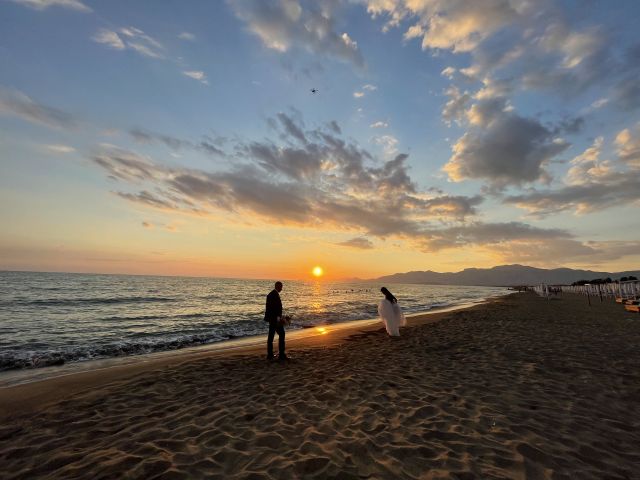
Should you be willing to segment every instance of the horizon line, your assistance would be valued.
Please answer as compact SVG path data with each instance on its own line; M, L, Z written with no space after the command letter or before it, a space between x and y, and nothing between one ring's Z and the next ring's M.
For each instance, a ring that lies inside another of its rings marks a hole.
M564 269L576 271L581 270L596 273L619 274L640 271L640 268L614 272L610 271L598 271L587 269L580 269L565 267L544 268L514 263L515 264L507 264L495 265L491 267L467 267L461 270L453 272L439 272L431 270L414 270L403 272L396 272L379 276L374 278L347 277L328 280L320 278L311 278L307 279L301 278L252 277L236 276L196 275L183 275L140 273L124 273L85 271L68 271L56 270L48 271L24 269L20 270L6 269L0 268L0 273L27 273L93 275L113 275L126 276L149 277L186 278L207 278L229 280L277 281L311 281L320 282L324 281L335 282L339 282L360 281L365 282L374 281L382 278L418 272L422 273L427 272L439 274L458 274L470 269L483 270L489 270L500 267L515 266L549 271L554 270Z

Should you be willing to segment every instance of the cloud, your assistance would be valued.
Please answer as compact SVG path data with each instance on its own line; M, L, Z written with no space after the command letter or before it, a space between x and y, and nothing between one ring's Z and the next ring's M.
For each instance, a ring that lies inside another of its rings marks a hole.
M58 109L37 103L23 93L16 90L0 87L0 115L14 116L32 123L43 125L55 129L69 129L76 126L76 122L72 115L68 113Z
M201 170L169 167L157 164L148 157L110 145L104 145L91 157L92 163L102 169L109 177L135 189L131 191L122 190L115 193L121 198L157 209L205 213L217 210L277 223L345 230L357 230L377 236L406 235L417 238L427 221L458 221L477 213L475 208L482 200L478 197L452 196L428 193L420 193L409 175L406 154L400 154L382 162L365 150L341 137L339 126L334 122L307 130L301 120L282 112L269 120L282 144L270 140L256 141L238 140L234 146L235 160L230 169L211 172ZM158 141L182 147L183 141L142 131L132 131L140 142Z
M113 49L119 50L123 50L126 48L125 43L121 40L119 36L116 32L102 28L91 38L96 42L107 46Z
M209 84L207 79L205 73L201 71L185 71L181 72L186 76L196 80L204 84L204 85L208 85Z
M442 194L435 197L429 197L420 198L417 196L406 200L406 205L410 207L414 205L423 209L427 217L436 217L460 220L461 221L470 216L474 216L478 214L476 207L483 202L483 198L478 195L473 197L461 196L453 196Z
M496 245L489 245L484 248L493 254L498 262L514 262L537 266L549 266L555 268L561 263L588 261L592 266L594 256L599 252L587 243L572 239L560 238L550 238L552 239L531 240L525 239L506 242Z
M600 162L600 157L603 141L603 137L597 137L593 145L582 153L571 160L570 164L572 165L568 171L565 180L568 185L583 185L589 183L594 179L600 178L607 175L610 171L608 162Z
M96 42L116 50L121 50L130 49L143 56L159 59L164 59L164 47L159 42L143 32L143 31L134 27L126 27L116 30L118 31L102 28L91 38Z
M212 156L225 157L226 153L216 145L217 142L205 136L200 142L194 142L169 135L151 132L140 128L132 128L128 132L137 143L146 144L158 142L163 144L169 148L175 151L183 149L190 149L200 151Z
M82 12L90 12L93 10L79 0L11 0L14 2L36 10L44 10L50 7L60 7Z
M548 51L560 53L563 56L561 65L565 68L570 69L574 68L599 51L604 43L604 38L601 31L596 28L580 32L570 30L564 23L558 22L548 26L546 30L539 40L539 44Z
M335 10L338 2L300 2L296 0L237 0L229 3L236 16L246 23L248 30L259 38L266 47L281 52L286 52L294 48L302 48L314 54L335 58L350 63L359 68L364 67L364 60L356 42L346 32L340 33L336 31Z
M610 102L608 98L600 98L592 103L591 106L592 109L597 109L601 108Z
M572 8L564 3L547 0L536 2L525 0L485 0L479 3L459 0L365 0L370 16L386 18L383 30L398 27L404 29L404 40L421 39L422 48L435 55L444 50L454 53L467 53L471 63L466 66L448 66L440 73L451 80L466 82L466 86L456 85L462 91L468 88L469 82L508 81L514 91L538 91L565 98L575 98L595 88L605 91L611 105L623 111L634 111L640 108L640 86L636 80L640 74L640 44L616 25L607 24L608 18L595 19L591 25L577 18ZM444 120L449 123L456 119L450 115Z
M143 227L148 229L152 229L154 228L154 224L149 222L143 221L142 224Z
M332 120L332 121L328 123L328 126L332 132L332 133L340 135L342 134L342 131L338 123L334 120Z
M510 83L512 91L523 90L541 91L564 97L576 97L594 86L605 92L610 104L625 111L634 111L640 107L640 87L636 79L640 73L640 44L630 44L630 38L622 34L620 30L606 25L589 25L576 21L572 11L565 5L550 1L534 2L515 0L489 0L481 2L467 2L460 0L367 0L367 9L373 17L381 16L387 19L384 29L398 27L405 28L404 40L420 38L424 49L446 50L456 53L469 52L471 63L465 67L447 67L440 73L450 79L465 82L465 86L455 84L459 94L451 96L443 112L445 123L459 122L469 82L501 81ZM599 103L586 111L591 112L605 104ZM507 91L500 95L507 97Z
M356 237L346 241L337 243L336 245L342 246L359 249L370 249L374 248L374 244L368 239L364 237Z
M441 71L441 75L446 77L450 79L452 79L457 70L456 68L449 66L447 67Z
M461 92L456 86L450 86L445 93L449 98L442 111L442 117L449 126L453 120L459 125L463 123L469 103L472 98L469 92Z
M158 141L164 144L168 147L174 150L178 150L182 148L193 148L194 146L191 142L168 135L155 133L138 128L129 129L129 134L139 143L150 143Z
M557 134L564 133L571 134L575 134L579 133L583 129L585 122L584 117L565 117L564 119L560 120L554 131Z
M378 145L382 147L384 152L388 155L394 155L397 151L398 139L391 135L381 135L373 137L373 142Z
M527 89L544 90L568 96L574 96L599 83L604 84L609 82L610 78L618 76L620 67L611 51L611 41L599 28L589 28L581 31L573 30L560 19L552 19L550 25L541 33L533 47L529 47L519 66L522 85Z
M194 41L196 40L196 36L194 34L187 32L183 32L178 35L179 40L180 39L190 41Z
M494 223L472 222L464 225L432 231L424 231L424 240L420 245L423 251L429 253L439 252L459 248L471 248L476 252L488 252L498 263L515 262L536 265L557 267L558 263L583 263L590 265L596 263L614 260L630 255L638 255L640 251L640 241L623 241L589 242L581 241L565 230L559 229L534 227L520 222Z
M382 121L378 121L373 123L370 125L370 128L386 128L388 127L388 123Z
M130 50L142 56L160 60L166 60L182 66L183 62L181 58L173 59L167 57L165 48L160 42L136 27L129 26L113 30L105 28L101 28L93 35L92 40L97 43L104 45L108 48L120 51ZM195 70L181 70L182 75L189 77L205 85L210 85L204 71ZM184 32L177 36L185 40L193 40L188 32Z
M502 262L506 261L522 263L530 265L547 266L556 268L559 262L566 263L583 264L591 268L595 265L606 262L640 254L640 242L634 241L581 242L576 240L559 238L541 241L513 241L495 248L489 246L488 250L493 252L497 260Z
M75 148L70 146L59 144L52 144L44 146L49 150L54 153L65 154L75 152Z
M640 174L626 175L618 173L596 183L591 183L567 185L558 189L535 191L521 195L508 196L503 201L508 204L513 204L528 211L535 216L542 217L564 211L572 210L579 214L590 213L621 205L629 205L640 200Z
M163 209L172 210L176 209L176 205L145 190L138 193L114 192L117 195L125 199L130 201L147 205L153 207Z
M304 125L302 123L299 127L293 119L293 118L284 113L281 112L277 114L277 118L284 129L284 138L290 137L294 139L303 144L307 144L307 140L302 130Z
M310 203L302 186L292 182L277 180L268 180L260 176L259 171L251 168L246 168L238 171L215 173L208 173L195 171L183 172L175 172L167 182L172 190L192 202L215 208L237 213L243 212L252 213L260 217L267 218L273 222L284 224L304 224L312 220Z
M450 115L461 121L462 116L470 129L452 146L453 154L443 169L451 180L458 182L467 179L483 179L493 188L503 188L509 185L520 185L537 181L550 181L550 176L544 167L553 159L569 147L568 143L555 135L555 132L542 125L537 119L522 117L510 109L506 99L502 97L482 96L482 99L472 104L464 113L460 112Z
M109 177L116 180L122 180L127 182L138 183L144 181L148 181L159 180L163 170L157 168L148 158L127 150L105 144L100 151L91 157L91 161L106 171Z
M368 237L401 239L426 252L436 252L448 249L480 248L492 255L525 255L527 245L541 250L546 243L553 252L572 251L575 255L599 252L594 246L582 242L563 229L533 227L522 222L484 223L477 220L477 207L483 202L482 197L453 196L434 189L421 191L411 177L407 163L408 155L400 154L385 162L345 139L329 124L307 130L301 119L282 113L269 120L279 142L236 139L234 162L221 170L213 171L161 165L148 157L110 145L104 145L91 158L92 162L122 186L115 194L120 198L148 208L202 215L223 214L230 221L255 222L356 233L344 246L367 247Z
M613 103L620 109L626 111L634 111L640 107L640 86L637 80L638 73L636 72L623 78L612 88L611 95Z
M205 138L205 139L196 144L195 148L206 153L210 155L221 157L228 156L222 149L215 145L215 143L209 140Z
M367 0L367 11L374 17L385 16L389 19L384 29L398 26L403 20L416 22L405 32L404 39L422 38L422 49L445 49L457 52L468 52L474 50L485 39L498 30L526 14L533 7L525 2L502 0L486 0L482 2L469 2L462 0L428 0L424 1L404 0Z
M516 185L549 179L549 175L544 167L557 155L565 150L569 145L563 141L555 141L548 130L534 120L514 116L502 118L485 132L465 133L453 147L453 155L443 169L453 181L457 182L467 179L484 179L493 187L503 188L508 185Z
M129 48L137 52L138 54L152 58L160 59L164 58L162 54L156 51L143 43L135 42L128 42L127 45Z
M587 242L587 246L591 247L594 251L589 258L589 262L596 262L596 263L614 260L627 256L635 256L640 254L640 241L631 240L633 241L611 241Z
M312 178L318 175L322 167L322 162L316 152L301 148L277 147L273 145L257 142L249 144L245 152L254 159L264 168L268 171L281 173L290 178L298 180Z
M578 214L584 214L617 206L634 204L640 200L640 129L633 133L628 128L616 135L617 158L611 161L601 159L604 141L603 137L598 137L593 144L582 153L571 160L571 166L564 180L564 184L558 188L538 191L532 191L525 194L508 196L503 201L508 204L513 204L528 211L532 214L540 217L563 211L573 211Z
M422 241L423 249L429 252L434 252L445 249L479 245L488 246L501 246L517 241L545 241L561 239L569 240L573 236L564 230L558 229L548 229L536 227L519 222L495 223L487 223L473 222L469 224L440 229L426 230Z
M479 36L477 45L470 51L472 64L457 69L459 79L464 81L509 80L515 88L525 90L542 90L563 96L575 96L598 83L605 85L613 78L617 78L625 69L612 52L613 41L605 30L598 27L574 28L568 24L561 9L548 2L536 5L532 2L511 2L503 1L504 6L509 2L516 13L513 17L505 16L498 29L485 31ZM455 70L445 69L442 74L453 80ZM456 52L460 51L452 47L447 49Z
M373 92L377 90L377 86L370 84L366 84L361 87L361 90L355 91L353 94L354 98L361 98L365 96L367 91L368 92Z
M615 139L615 143L617 147L617 152L620 160L629 166L635 169L640 169L640 123L638 123L633 130L627 128L618 133Z
M513 262L542 266L555 267L560 263L583 263L591 266L598 263L615 260L627 256L640 254L640 241L630 241L585 242L577 239L567 231L560 229L544 229L517 222L507 223L473 223L427 234L427 238L422 247L425 252L437 252L454 248L472 248L476 252L488 252L498 263Z
M416 24L412 26L404 33L403 38L406 42L406 40L410 40L416 38L422 37L425 33L423 28L420 24ZM386 25L383 29L383 30L387 30Z
M618 71L619 75L616 76L616 81L610 92L611 102L618 108L624 111L633 111L640 108L640 86L638 86L637 78L640 74L640 41L627 48L620 65L618 67Z
M130 50L142 56L160 60L167 60L179 65L183 65L182 58L172 59L167 57L165 48L160 42L136 27L129 26L113 30L104 28L99 29L92 38L92 40L109 48L120 51ZM181 70L182 75L189 77L205 85L210 85L204 70ZM194 41L196 37L187 32L184 32L178 35L179 39Z
M470 6L469 2L432 0L417 1L391 0L368 0L367 5L370 15L386 17L385 28L406 27L404 40L421 38L424 50L448 50L454 53L469 52L470 66L448 66L440 73L454 82L446 90L447 99L442 111L443 120L450 126L454 123L466 130L452 145L452 154L443 168L449 179L456 182L468 179L481 180L494 192L509 187L520 187L538 182L548 184L552 180L548 165L557 160L571 145L561 136L579 134L585 126L585 116L563 116L545 124L539 118L518 113L509 98L520 90L541 90L563 96L577 96L595 85L610 90L582 113L591 113L607 104L630 111L640 108L640 88L636 79L639 72L640 44L626 48L624 42L614 50L616 32L600 26L576 25L571 17L564 15L562 7L546 3L534 6L532 2L501 0L482 2ZM509 201L538 214L547 214L558 209L585 212L627 202L633 197L634 172L626 180L606 161L590 162L583 158L573 160L563 188L534 191L509 197ZM598 205L589 193L586 184L605 196ZM620 161L633 156L620 154ZM472 87L479 82L481 86L474 92Z

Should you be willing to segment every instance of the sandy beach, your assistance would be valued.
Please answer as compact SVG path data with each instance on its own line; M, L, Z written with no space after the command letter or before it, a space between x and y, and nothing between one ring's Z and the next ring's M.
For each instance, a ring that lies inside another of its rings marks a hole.
M512 295L467 310L413 318L397 340L388 337L379 325L289 341L290 363L265 362L263 348L250 347L229 353L204 353L189 357L174 356L156 361L0 389L0 477L8 479L211 478L396 478L623 479L640 478L640 319L609 300L602 303L571 294L546 300L531 293Z

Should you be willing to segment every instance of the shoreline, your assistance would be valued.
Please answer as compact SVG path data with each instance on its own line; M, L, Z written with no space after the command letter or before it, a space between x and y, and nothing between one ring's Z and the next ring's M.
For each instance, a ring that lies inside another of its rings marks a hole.
M90 294L74 293L57 293L38 298L31 295L2 302L5 307L0 315L0 324L6 328L7 337L0 351L0 387L15 383L11 378L47 378L47 373L23 374L18 372L68 371L71 365L84 364L139 357L199 347L226 345L264 334L262 315L264 309L252 286L251 290L241 290L242 295L233 297L228 306L211 304L213 297L208 290L187 293L184 288L172 294L166 292L161 296L142 291L124 295L96 291ZM377 317L376 304L368 290L351 288L351 293L332 289L330 297L317 304L315 299L321 292L302 285L294 294L296 301L287 312L295 318L287 333L321 326L372 320ZM407 302L403 307L405 314L419 314L473 304L507 293L507 289L482 287L459 290L440 289L431 291L428 285L425 289L404 291ZM66 283L63 288L73 292L80 286ZM194 288L213 287L195 284ZM233 285L220 285L221 290ZM105 291L116 287L106 285ZM172 285L157 285L164 289Z
M12 418L37 409L91 388L134 377L155 369L197 361L206 358L216 359L249 355L262 355L265 349L266 329L265 334L208 344L146 354L76 362L61 366L53 366L34 369L11 371L0 374L0 419ZM384 328L379 318L345 322L315 327L304 328L286 332L287 352L334 346L345 341L350 336ZM510 296L514 291L478 301L406 315L408 327L436 322L451 313L480 307ZM277 346L277 337L274 342Z

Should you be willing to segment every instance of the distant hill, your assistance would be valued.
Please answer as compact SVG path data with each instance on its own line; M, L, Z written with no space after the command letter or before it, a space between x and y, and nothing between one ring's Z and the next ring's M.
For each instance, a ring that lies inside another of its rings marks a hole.
M621 272L601 272L586 270L576 270L567 268L549 269L543 269L515 264L492 267L487 269L469 268L459 272L442 273L430 271L415 271L384 276L371 280L380 283L399 283L422 284L498 286L533 285L542 283L553 284L570 284L577 281L611 277L613 280L632 275L640 279L640 270Z

